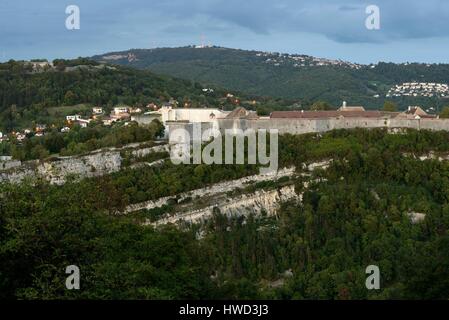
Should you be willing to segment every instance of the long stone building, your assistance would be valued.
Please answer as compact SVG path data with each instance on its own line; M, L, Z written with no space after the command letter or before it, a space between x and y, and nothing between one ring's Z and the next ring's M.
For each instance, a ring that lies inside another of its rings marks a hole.
M206 121L197 122L185 120L175 121L169 121L165 123L169 130L169 143L174 144L191 142L193 135L194 126L201 122L201 131L205 132L213 128L219 130L221 134L225 134L226 130L234 131L251 129L255 130L262 129L278 129L280 134L301 134L319 132L324 132L336 129L371 128L410 128L418 130L449 130L449 119L440 119L434 115L429 115L419 107L411 107L405 112L366 111L363 107L349 107L344 103L340 109L333 111L275 111L268 117L259 117L255 112L239 108L229 113L221 113L219 117L210 118Z

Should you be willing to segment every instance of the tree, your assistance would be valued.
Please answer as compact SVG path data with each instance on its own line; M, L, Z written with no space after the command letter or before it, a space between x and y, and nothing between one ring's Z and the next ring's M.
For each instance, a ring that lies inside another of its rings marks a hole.
M310 109L314 111L319 111L334 110L334 108L326 102L322 101L318 101L313 104Z
M397 111L397 107L396 103L395 103L391 101L385 101L383 108L383 111L388 112L395 112Z
M443 107L443 108L439 116L441 117L439 118L443 118L445 119L449 118L449 106L447 106Z
M45 147L39 144L35 146L34 146L32 150L31 151L31 156L32 158L42 160L49 156L50 153L48 151Z
M68 91L67 91L64 97L64 105L74 105L76 102L77 98L76 94L75 94L70 90Z

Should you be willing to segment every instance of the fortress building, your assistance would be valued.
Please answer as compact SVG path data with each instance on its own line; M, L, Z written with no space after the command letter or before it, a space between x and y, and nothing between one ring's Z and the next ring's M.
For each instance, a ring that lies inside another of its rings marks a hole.
M410 107L404 112L366 111L362 106L350 107L344 103L340 109L333 111L275 111L268 117L259 117L256 113L240 107L229 113L213 109L196 109L192 112L199 114L186 116L181 112L182 120L176 120L172 118L166 122L170 133L176 130L177 134L168 134L169 142L173 144L182 143L189 143L189 137L192 137L194 123L201 123L202 133L211 128L218 129L223 136L227 130L232 130L226 132L236 132L240 130L277 129L280 134L300 134L330 131L336 129L371 128L385 128L396 129L405 128L433 130L449 130L449 119L440 119L436 116L428 114L419 107ZM181 136L182 131L189 133ZM215 117L208 117L212 112Z

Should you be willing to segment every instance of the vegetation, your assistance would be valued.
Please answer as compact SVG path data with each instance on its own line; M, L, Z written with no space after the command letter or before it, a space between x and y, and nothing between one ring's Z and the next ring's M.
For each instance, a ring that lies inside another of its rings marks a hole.
M442 110L440 114L440 118L444 118L445 119L449 118L449 106L445 106Z
M313 103L311 107L310 106L310 110L315 111L321 111L334 110L335 108L331 106L326 102L322 101L318 101L318 102Z
M307 189L303 184L305 177L295 181L297 192L304 192L302 203L284 203L277 217L255 217L227 219L217 210L215 217L205 225L182 229L168 226L157 228L137 224L133 216L121 217L113 214L128 204L169 195L254 173L257 168L244 166L165 165L161 167L122 171L112 175L54 186L44 183L0 186L0 297L11 299L212 299L216 298L239 299L255 298L272 299L449 299L449 162L430 160L421 161L414 157L433 151L440 155L449 153L449 133L407 130L402 134L390 134L385 130L333 131L321 135L283 136L280 140L280 160L282 165L296 165L299 169L303 163L333 158L329 169L313 172ZM65 267L74 264L81 269L81 290L70 291L65 289ZM381 290L369 291L365 289L366 267L371 264L378 265L381 271ZM171 210L169 206L143 214L154 219ZM426 214L424 221L413 224L409 216L412 211Z
M357 70L345 66L295 67L291 64L277 66L266 62L267 58L263 56L257 56L257 52L214 47L199 49L188 47L182 48L165 48L145 50L136 49L123 52L116 52L110 54L123 55L122 59L113 61L118 64L130 66L140 69L148 69L158 73L208 83L258 96L269 96L292 100L301 100L304 105L310 105L315 101L326 101L332 105L340 105L343 100L347 101L352 105L363 105L369 108L380 109L385 101L385 95L393 85L411 81L449 83L449 64L436 64L430 65L414 63L410 64L379 63L375 67L365 66ZM436 98L404 97L393 98L401 110L410 105L420 105L439 108L444 101ZM127 58L128 54L133 54L138 59L130 62ZM95 56L94 59L101 61L103 56Z
M227 91L215 88L207 92L203 91L204 87L200 83L189 80L174 79L167 76L159 76L147 71L141 71L126 67L101 65L93 61L81 58L73 60L54 60L55 69L49 68L36 72L29 63L12 60L6 63L0 64L0 131L9 132L25 128L32 128L37 124L42 124L62 126L65 120L65 116L76 112L82 115L89 114L92 106L101 106L107 114L114 106L121 104L138 107L143 107L150 103L154 103L159 106L170 101L181 107L212 107L232 110L239 105L252 109L266 106L272 109L288 103L279 99L266 98L262 99L241 94L238 98L226 98Z
M390 112L395 112L397 111L397 107L396 103L389 101L385 101L383 108L383 111Z
M38 137L36 136L25 139L23 143L16 140L8 142L2 142L0 150L0 155L12 155L13 159L21 160L44 159L51 155L71 156L85 153L106 147L121 147L127 144L138 142L152 141L163 133L164 128L160 122L156 120L147 127L141 127L134 123L127 126L117 125L112 128L106 127L99 124L84 128L77 126L67 133L62 133L54 129L44 136Z

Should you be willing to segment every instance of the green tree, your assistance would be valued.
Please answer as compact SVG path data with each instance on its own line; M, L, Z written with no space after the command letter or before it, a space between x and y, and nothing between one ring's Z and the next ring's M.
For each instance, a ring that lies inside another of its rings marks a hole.
M439 118L443 118L445 119L449 118L449 106L447 106L443 107L443 108L439 115L441 117Z
M384 105L382 110L386 112L396 112L397 110L397 104L391 101L385 101Z
M64 96L64 104L67 105L73 105L77 102L77 98L76 94L75 94L70 90L68 90Z
M314 111L319 111L334 110L335 108L331 106L331 105L326 102L322 101L318 101L313 104L310 109Z

